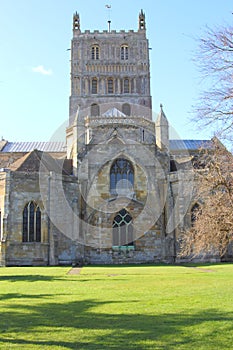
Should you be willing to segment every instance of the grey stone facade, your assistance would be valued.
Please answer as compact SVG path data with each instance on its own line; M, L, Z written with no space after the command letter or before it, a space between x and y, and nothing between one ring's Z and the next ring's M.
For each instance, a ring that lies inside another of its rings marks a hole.
M27 144L27 151L20 144L14 145L1 140L0 203L0 262L1 266L23 265L94 264L152 263L162 262L171 263L176 262L179 236L190 224L190 213L193 205L194 173L191 162L192 157L197 153L199 143L182 141L169 140L169 127L167 119L161 106L156 122L152 121L152 103L150 93L150 75L149 46L146 34L145 14L140 11L138 31L81 31L79 14L75 14L73 20L73 36L71 46L71 88L69 126L66 131L66 145L38 145L37 150Z

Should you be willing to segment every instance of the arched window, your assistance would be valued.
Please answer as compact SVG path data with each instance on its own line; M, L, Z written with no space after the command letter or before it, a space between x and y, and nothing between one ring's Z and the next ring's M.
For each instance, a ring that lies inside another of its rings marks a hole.
M115 160L111 167L110 172L110 192L113 194L124 195L128 195L128 194L133 192L134 180L134 172L132 164L127 160L125 159L120 158Z
M128 60L128 57L129 49L127 45L122 45L121 48L121 60Z
M93 94L97 94L97 89L98 91L97 86L97 79L95 78L93 78L91 82L91 93Z
M31 201L24 207L23 214L23 236L22 238L23 242L41 242L41 211L39 207L35 202Z
M170 172L176 172L177 171L177 167L176 162L174 159L171 159L170 162Z
M113 238L112 240L113 246L132 246L134 245L133 240L134 242L133 233L132 218L130 214L125 210L127 209L121 209L117 215L115 217L113 221L112 228L113 226Z
M109 78L107 82L107 90L109 94L112 94L114 92L113 85L113 79L111 78Z
M130 116L131 112L131 109L129 104L127 103L126 103L122 105L122 111L125 115Z
M193 226L195 223L197 219L199 214L200 214L200 205L197 203L195 203L191 209L191 225Z
M129 93L130 91L129 79L127 78L125 78L123 82L123 92L125 93Z
M97 45L93 45L91 49L91 54L92 60L99 60L99 51L100 53L99 46Z
M98 104L92 104L91 107L91 116L99 116L100 114L100 109Z

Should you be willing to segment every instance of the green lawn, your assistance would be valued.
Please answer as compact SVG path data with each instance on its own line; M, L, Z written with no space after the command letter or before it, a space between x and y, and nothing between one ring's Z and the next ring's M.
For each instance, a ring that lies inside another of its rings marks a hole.
M0 349L97 349L102 350L117 349L121 350L160 349L220 350L233 349L233 264L215 264L217 265L175 266L137 266L107 267L84 267L79 275L68 274L70 268L64 267L30 268L0 268Z

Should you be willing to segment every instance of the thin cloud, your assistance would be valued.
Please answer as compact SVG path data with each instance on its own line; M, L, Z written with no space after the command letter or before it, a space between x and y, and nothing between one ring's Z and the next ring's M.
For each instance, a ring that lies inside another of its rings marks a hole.
M43 65L38 65L40 66L34 67L33 66L32 71L43 75L52 75L52 73L53 73L51 69L45 69Z

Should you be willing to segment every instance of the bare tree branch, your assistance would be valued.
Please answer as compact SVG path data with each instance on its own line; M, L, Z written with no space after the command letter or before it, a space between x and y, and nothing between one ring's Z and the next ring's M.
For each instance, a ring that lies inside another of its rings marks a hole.
M207 87L200 97L200 102L195 111L196 116L196 120L199 126L211 126L213 130L217 133L220 138L228 140L232 140L233 130L233 46L233 27L224 28L216 28L212 29L207 26L203 37L198 39L199 45L195 59L200 70L206 82Z
M199 204L195 210L193 224L192 228L183 235L182 240L180 256L184 257L188 255L196 256L208 253L213 255L214 253L220 256L224 255L229 247L229 244L233 244L233 156L224 146L220 144L218 140L213 140L214 146L212 154L202 151L202 155L200 156L205 164L205 169L197 171L197 201Z

